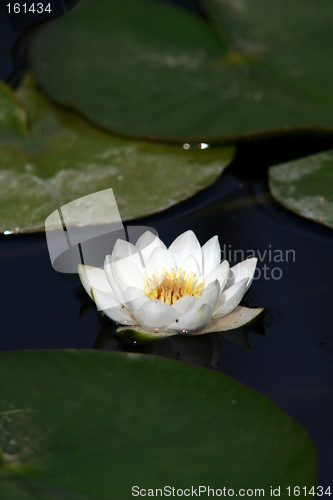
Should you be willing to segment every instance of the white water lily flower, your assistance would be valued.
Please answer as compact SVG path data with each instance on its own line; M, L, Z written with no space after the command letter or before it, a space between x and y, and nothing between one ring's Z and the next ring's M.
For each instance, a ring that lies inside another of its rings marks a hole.
M262 312L263 308L251 309L237 306L253 281L257 258L249 258L230 269L227 261L220 258L221 251L217 236L212 237L202 248L193 231L186 231L174 240L168 249L162 241L150 231L146 231L138 240L135 245L123 240L117 240L111 255L106 256L104 269L83 265L78 266L79 275L84 288L96 303L98 309L104 312L109 318L122 325L118 331L134 331L140 339L158 338L178 334L187 335L229 330L246 324Z

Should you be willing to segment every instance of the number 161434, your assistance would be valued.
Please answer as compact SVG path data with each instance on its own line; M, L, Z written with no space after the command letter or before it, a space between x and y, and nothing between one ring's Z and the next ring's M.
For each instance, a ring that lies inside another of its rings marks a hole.
M30 13L28 12L34 13L41 14L45 12L51 13L52 12L51 5L49 2L44 8L44 3L33 3L29 4L25 3L24 4L16 3L12 6L10 3L5 6L8 8L8 14L15 13L13 14L26 13Z

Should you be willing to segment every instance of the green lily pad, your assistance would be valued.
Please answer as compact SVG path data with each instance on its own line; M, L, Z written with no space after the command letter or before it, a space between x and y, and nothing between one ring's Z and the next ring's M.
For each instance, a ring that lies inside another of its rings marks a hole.
M31 67L39 83L47 94L55 100L73 106L94 122L109 130L137 136L179 138L189 137L234 140L241 135L276 129L288 130L292 127L316 126L333 127L333 68L326 62L333 59L333 46L331 42L331 20L333 16L333 3L329 0L295 0L291 3L286 0L246 0L238 1L202 0L202 5L212 17L212 24L182 9L159 2L143 0L89 0L83 1L67 15L41 28L36 34L30 46Z
M271 486L281 488L281 498L287 498L287 486L312 486L315 482L316 457L314 447L305 430L272 403L257 393L228 377L212 371L152 356L106 352L69 350L65 351L36 351L4 352L0 353L0 370L1 392L0 410L2 461L0 468L0 496L6 500L73 499L88 500L129 499L134 485L147 490L167 486L184 489L204 485L217 489L225 487L234 489L263 488L267 497Z
M109 188L113 189L120 214L123 220L144 216L164 209L208 186L220 175L234 154L233 148L205 149L185 149L180 145L170 145L128 140L97 130L80 118L73 112L61 109L47 101L44 96L35 89L31 78L27 78L17 94L26 107L29 117L29 137L22 136L8 141L8 134L0 132L0 230L17 232L43 230L46 218L62 205L92 193ZM21 108L17 103L12 112L14 118Z
M284 206L299 215L333 228L333 194L332 190L333 180L333 150L332 150L269 168L269 186L272 196Z
M27 119L25 111L21 105L20 105L16 96L9 86L5 83L0 81L0 136L4 136L7 137L13 135L27 135Z

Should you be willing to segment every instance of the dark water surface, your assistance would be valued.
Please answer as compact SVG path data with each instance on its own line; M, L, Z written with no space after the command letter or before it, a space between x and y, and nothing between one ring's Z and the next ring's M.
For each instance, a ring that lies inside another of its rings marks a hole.
M111 322L98 316L95 307L86 297L77 275L57 273L51 266L44 234L0 236L0 260L2 283L2 308L0 349L97 348L152 353L216 369L231 376L264 394L296 419L307 429L317 445L319 456L319 485L326 486L330 484L333 459L333 333L331 321L333 290L333 231L289 213L271 201L264 179L253 182L241 179L235 168L222 176L214 185L192 198L160 214L134 221L138 224L154 227L167 245L182 232L191 229L196 233L201 244L217 233L227 260L240 260L242 251L247 256L250 249L260 257L258 264L261 276L255 280L243 303L252 307L264 306L267 314L257 325L248 329L226 334L212 334L196 338L174 337L158 343L141 346L119 343L113 335L114 327Z

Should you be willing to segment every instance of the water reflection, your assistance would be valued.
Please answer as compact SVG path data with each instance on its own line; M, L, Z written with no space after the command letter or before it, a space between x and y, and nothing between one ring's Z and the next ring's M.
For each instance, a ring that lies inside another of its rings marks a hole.
M101 328L94 345L95 349L103 350L140 353L156 355L208 368L219 369L222 351L223 337L242 348L247 350L251 349L248 335L250 332L262 335L266 335L262 325L221 333L214 333L197 336L172 336L165 339L154 342L142 344L136 342L130 343L123 342L118 339L116 335L116 325L108 320Z
M175 336L169 337L165 339L149 343L127 343L119 341L116 336L116 325L108 321L101 328L93 348L101 350L108 350L149 354L165 357L166 358L178 360L183 362L200 366L218 369L222 350L221 340L219 334L209 334L195 337Z

